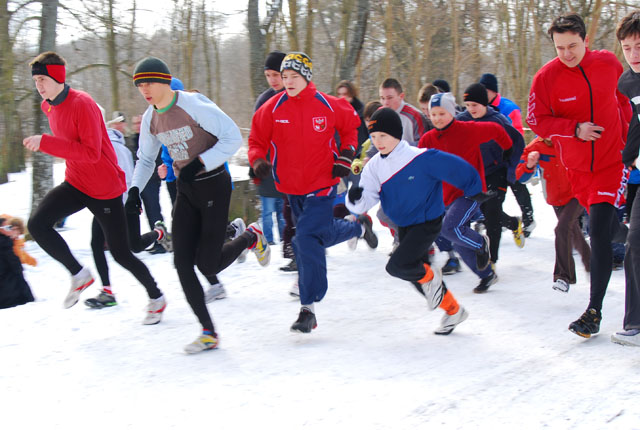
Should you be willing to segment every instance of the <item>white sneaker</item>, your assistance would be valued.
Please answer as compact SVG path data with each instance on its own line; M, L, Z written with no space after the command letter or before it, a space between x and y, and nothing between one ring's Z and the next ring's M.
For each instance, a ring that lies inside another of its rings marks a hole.
M254 253L259 263L262 267L269 265L270 259L271 249L259 223L255 222L249 225L247 229L253 232L257 237L256 243L254 245L251 249Z
M351 238L347 240L347 244L350 250L354 251L357 247L359 237L356 236ZM356 222L357 220L355 215L351 214L346 216L343 219L350 222Z
M433 311L439 306L442 301L444 294L444 290L442 284L442 276L441 269L436 267L434 268L432 265L431 269L433 272L434 276L431 281L425 283L421 285L423 291L428 304L429 310Z
M562 279L557 279L554 283L552 287L553 289L564 293L568 293L570 286L567 282Z
M246 229L245 221L241 218L236 218L229 224L234 228L235 232L233 238L234 239L238 238ZM237 257L236 261L239 263L244 263L246 260L249 251L250 250L246 249Z
M202 334L193 342L189 344L184 347L184 351L188 354L193 354L207 350L216 349L219 343L218 338L213 336Z
M296 298L299 298L300 296L298 281L296 280L292 286L289 291L289 295Z
M69 308L75 305L78 301L81 293L93 283L94 279L92 275L90 270L85 267L83 267L77 274L72 276L71 281L71 287L69 292L65 298L63 304L63 308Z
M205 303L210 303L214 301L226 298L226 292L224 288L221 283L217 283L213 285L209 285L207 289L204 294Z
M633 329L615 333L611 337L611 342L619 344L629 346L640 346L640 329Z
M464 307L460 306L458 312L452 315L445 313L441 321L441 325L434 333L438 335L448 335L461 323L467 319L469 314Z
M143 321L143 325L151 325L159 323L161 321L163 313L166 308L167 303L163 295L156 299L150 299L147 308L147 314Z

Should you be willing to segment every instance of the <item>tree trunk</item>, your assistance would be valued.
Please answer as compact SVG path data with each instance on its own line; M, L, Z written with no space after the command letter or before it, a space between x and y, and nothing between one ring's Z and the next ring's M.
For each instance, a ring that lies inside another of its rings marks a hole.
M267 85L265 81L263 70L264 58L266 49L265 34L260 25L258 9L258 0L248 0L248 24L250 47L250 81L253 99L257 99L258 95L267 89Z
M595 39L597 34L598 25L600 16L604 5L602 0L595 0L595 4L592 12L590 25L589 26L587 35L589 39L592 43L595 43Z
M345 55L343 56L344 60L341 65L339 76L342 81L343 79L350 80L354 80L354 72L360 57L365 37L370 9L369 0L357 0L356 9L356 18L352 36L350 40L345 39L346 47Z
M106 41L107 55L109 67L109 73L111 84L111 108L112 112L122 109L120 105L118 77L118 67L117 56L115 23L113 14L114 10L114 0L109 0L107 6L106 33Z
M290 26L288 27L289 43L290 49L293 51L300 51L298 40L298 26L297 22L298 14L297 0L288 0L290 20Z
M459 14L457 0L453 0L451 3L451 27L453 46L453 66L452 75L451 90L455 97L458 98L458 90L461 59L460 37Z
M202 0L200 8L200 14L201 24L200 29L202 40L203 58L204 56L206 79L207 97L213 97L212 78L213 80L211 61L209 49L210 49L209 42L210 44L209 33L209 19L213 20L213 17L209 17L206 11L206 7L205 0ZM216 94L214 100L218 103L219 94ZM215 79L219 80L217 75ZM215 24L214 22L213 28L215 28Z
M313 49L313 36L314 14L314 0L308 0L307 3L306 29L305 40L305 45L304 52L311 58L313 58L312 47Z
M184 46L183 56L186 74L185 81L185 86L188 90L194 87L193 76L193 54L194 50L193 31L193 5L191 0L189 0L184 2L182 7L183 9L184 18L182 23L183 29L186 29L186 34L183 42Z
M53 158L47 154L39 151L33 153L32 160L32 211L37 207L44 196L53 186ZM52 51L56 49L56 31L58 0L42 0L41 32L39 48L39 52ZM39 94L35 92L33 101L34 115L34 134L42 134L48 131L48 127L45 124L44 115L40 107L42 100Z
M7 182L8 178L7 174L24 169L24 148L21 143L23 138L15 99L14 78L15 57L13 51L13 41L10 31L10 22L11 16L8 10L8 0L1 0L0 5L0 49L3 54L0 64L0 163L0 184Z

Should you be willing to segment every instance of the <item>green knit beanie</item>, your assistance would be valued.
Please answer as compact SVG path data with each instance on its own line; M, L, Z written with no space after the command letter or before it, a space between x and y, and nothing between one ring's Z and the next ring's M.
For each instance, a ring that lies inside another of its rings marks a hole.
M134 85L138 86L140 84L146 82L158 82L170 85L172 76L166 63L160 59L155 57L147 57L139 62L135 67L133 75Z

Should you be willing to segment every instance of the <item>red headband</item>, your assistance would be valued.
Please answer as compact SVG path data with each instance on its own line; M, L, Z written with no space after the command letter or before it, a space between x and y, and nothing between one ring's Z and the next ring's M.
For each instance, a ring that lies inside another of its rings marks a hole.
M34 63L32 66L32 75L45 75L50 77L54 80L59 83L64 83L66 78L66 69L64 65L44 65L40 63Z

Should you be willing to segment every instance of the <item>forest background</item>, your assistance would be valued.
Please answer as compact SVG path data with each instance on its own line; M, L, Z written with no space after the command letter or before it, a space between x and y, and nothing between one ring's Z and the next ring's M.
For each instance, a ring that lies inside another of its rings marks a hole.
M438 78L447 79L459 103L464 87L477 81L482 73L492 73L498 76L500 93L516 102L524 111L532 77L541 66L556 55L546 31L555 16L572 11L581 14L587 23L591 49L608 49L622 57L615 35L615 25L629 10L640 6L634 1L575 0L571 1L495 0L342 0L247 0L239 2L200 0L0 0L0 184L8 181L8 173L23 171L28 160L32 164L34 206L53 185L52 157L42 153L26 154L21 143L24 136L47 132L47 122L40 109L41 98L35 91L28 64L40 51L56 50L68 61L67 81L72 87L86 91L106 109L108 119L116 111L123 111L128 120L148 107L132 83L131 74L137 61L149 55L163 58L188 89L196 88L216 102L247 134L256 97L267 88L263 73L264 58L270 50L305 51L313 60L313 80L321 91L334 94L335 85L342 79L352 80L360 90L359 98L365 103L378 98L378 86L387 77L397 78L403 85L407 102L416 105L419 87Z

